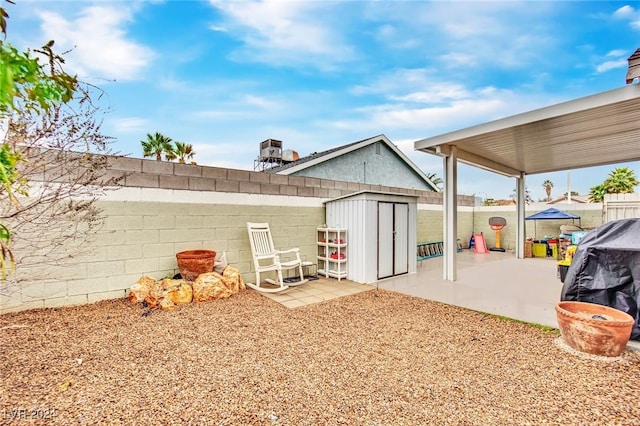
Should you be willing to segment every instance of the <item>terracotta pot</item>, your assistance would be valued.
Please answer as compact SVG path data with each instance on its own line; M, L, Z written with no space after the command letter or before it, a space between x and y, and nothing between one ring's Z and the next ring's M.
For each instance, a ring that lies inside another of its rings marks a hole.
M579 351L597 355L613 357L620 355L625 348L630 337L634 321L633 317L626 313L610 307L586 302L563 301L556 304L557 319L563 339L571 347Z
M213 270L216 252L212 250L189 250L176 253L177 262L182 278L188 281L194 281L200 274L212 272Z

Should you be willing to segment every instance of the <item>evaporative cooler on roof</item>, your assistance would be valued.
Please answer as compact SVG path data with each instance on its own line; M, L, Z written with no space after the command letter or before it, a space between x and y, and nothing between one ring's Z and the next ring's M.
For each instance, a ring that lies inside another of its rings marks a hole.
M260 160L270 162L278 162L282 157L282 141L277 140L273 139L269 139L260 143Z
M267 139L267 140L260 142L259 151L259 155L255 161L254 159L254 170L264 171L265 170L282 165L282 141L273 139Z

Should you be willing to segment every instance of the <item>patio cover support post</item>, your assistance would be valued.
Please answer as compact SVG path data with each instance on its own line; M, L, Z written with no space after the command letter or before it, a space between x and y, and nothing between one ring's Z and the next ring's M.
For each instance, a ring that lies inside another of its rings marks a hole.
M443 280L456 281L457 277L456 263L457 243L457 150L456 146L451 146L448 154L444 156L445 185L444 204L444 213L445 217L444 224L444 247L443 270Z
M526 193L525 176L524 172L521 172L519 178L516 178L517 184L517 211L516 218L517 222L516 235L516 250L517 258L522 259L524 258L525 237L525 215Z

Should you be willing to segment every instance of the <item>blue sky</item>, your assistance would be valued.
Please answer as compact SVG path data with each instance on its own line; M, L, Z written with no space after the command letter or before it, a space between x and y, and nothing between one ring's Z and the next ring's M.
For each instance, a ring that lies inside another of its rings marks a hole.
M628 58L640 45L640 2L553 1L493 2L363 1L42 1L18 0L16 5L5 4L10 14L8 40L19 48L38 47L54 38L58 52L72 49L66 56L67 70L105 90L104 105L111 110L104 118L103 132L116 138L114 149L124 155L143 157L139 141L155 131L195 147L197 164L253 170L260 142L269 138L282 140L284 149L293 149L303 156L383 133L424 171L443 176L441 158L413 151L414 141L514 114L624 86ZM462 165L459 174L459 192L485 197L508 198L515 187L515 180ZM615 165L570 171L571 189L585 195L592 186L603 182ZM526 185L534 199L545 197L542 182L549 178L554 184L553 197L567 191L568 172L528 176ZM640 161L621 165L631 167L640 179Z

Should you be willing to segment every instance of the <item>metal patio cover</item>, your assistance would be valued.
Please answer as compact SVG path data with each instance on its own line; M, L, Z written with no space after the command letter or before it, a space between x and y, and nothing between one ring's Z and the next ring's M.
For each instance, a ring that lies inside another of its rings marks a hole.
M634 84L617 89L516 115L441 135L416 141L414 149L438 155L448 155L450 147L455 144L458 161L509 176L519 177L521 172L525 174L534 174L640 160L640 85Z
M414 143L415 150L442 156L444 160L445 178L445 222L444 231L445 247L443 271L445 280L456 281L455 242L457 235L457 162L465 163L508 176L517 177L517 215L516 248L518 257L523 259L524 247L524 196L526 175L634 161L640 160L640 84L631 84L621 88L558 104L440 135L419 140Z

